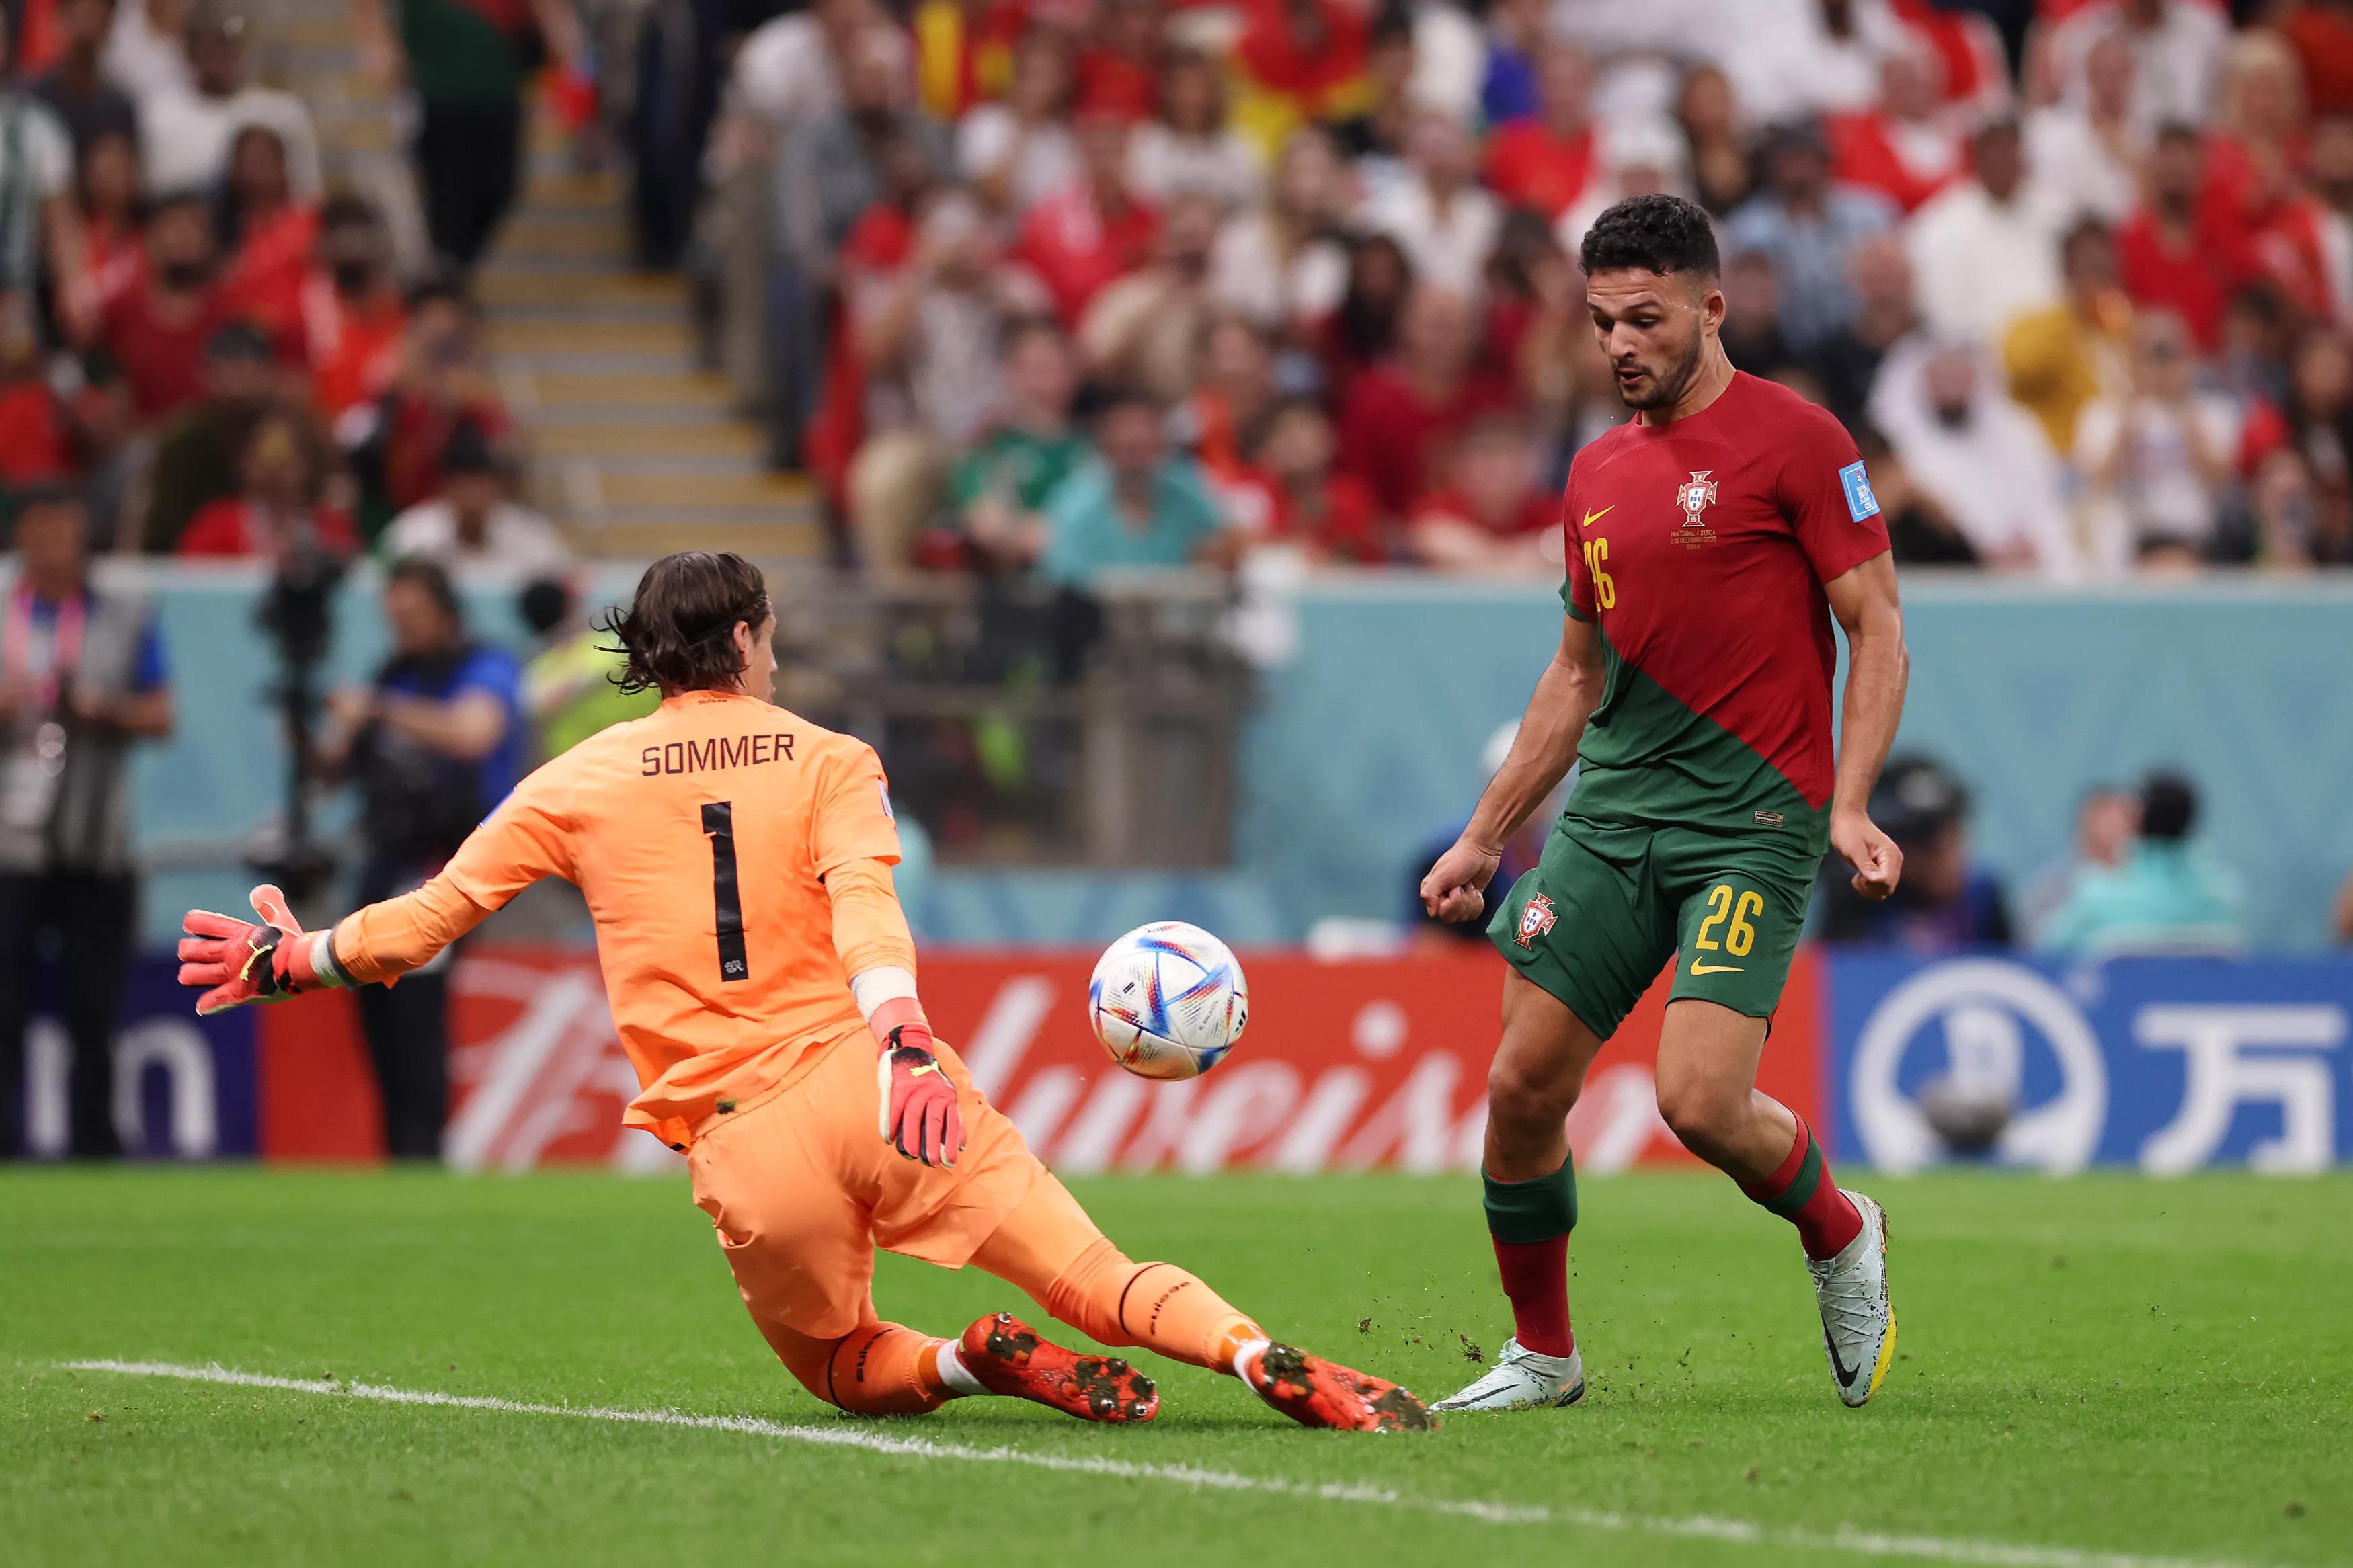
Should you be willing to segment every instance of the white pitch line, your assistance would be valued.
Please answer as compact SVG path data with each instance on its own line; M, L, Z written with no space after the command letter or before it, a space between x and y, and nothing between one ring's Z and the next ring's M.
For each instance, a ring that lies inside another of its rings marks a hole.
M288 1391L386 1403L735 1433L797 1443L938 1460L1010 1464L1044 1470L1169 1482L1201 1489L1281 1495L1332 1502L1399 1508L1495 1524L1564 1525L1603 1531L1704 1539L1732 1543L1947 1563L1977 1568L2240 1568L2224 1562L1959 1539L1883 1534L1843 1527L1833 1533L1765 1526L1750 1521L1702 1516L1680 1518L1479 1500L1416 1497L1371 1484L1301 1481L1189 1466L1042 1453L1008 1447L982 1447L860 1427L787 1425L755 1417L700 1415L672 1411L550 1405L350 1382L337 1384L166 1363L96 1359L62 1363L70 1370Z

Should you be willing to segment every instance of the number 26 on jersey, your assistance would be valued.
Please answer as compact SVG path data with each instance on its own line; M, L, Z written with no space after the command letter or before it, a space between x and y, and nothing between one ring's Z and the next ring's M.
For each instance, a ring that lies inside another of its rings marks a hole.
M1591 584L1595 603L1599 609L1614 608L1616 599L1614 581L1607 570L1609 546L1606 538L1592 538L1583 542L1583 556Z

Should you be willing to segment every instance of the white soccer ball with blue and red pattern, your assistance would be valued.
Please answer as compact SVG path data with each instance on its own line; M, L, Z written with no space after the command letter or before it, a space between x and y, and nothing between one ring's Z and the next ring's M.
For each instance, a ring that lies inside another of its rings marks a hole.
M1089 988L1090 1017L1096 1035L1116 1064L1138 1077L1166 1081L1194 1079L1216 1065L1239 1040L1248 1020L1248 988L1240 968L1230 950L1213 934L1184 922L1158 921L1135 929L1112 943L1095 966Z

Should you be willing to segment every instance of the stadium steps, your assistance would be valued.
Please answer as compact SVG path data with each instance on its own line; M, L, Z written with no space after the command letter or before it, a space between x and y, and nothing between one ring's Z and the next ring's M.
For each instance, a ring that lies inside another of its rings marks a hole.
M637 557L693 547L731 549L771 558L815 558L825 543L816 493L804 480L766 470L765 433L740 415L723 379L696 370L686 290L675 277L638 272L631 259L627 181L614 171L576 168L558 130L543 117L533 123L523 192L477 279L497 384L523 432L531 458L525 487L533 501L561 521L583 553ZM301 92L311 107L331 181L354 185L413 225L414 206L390 103L357 73L343 0L273 0L261 18L264 77Z

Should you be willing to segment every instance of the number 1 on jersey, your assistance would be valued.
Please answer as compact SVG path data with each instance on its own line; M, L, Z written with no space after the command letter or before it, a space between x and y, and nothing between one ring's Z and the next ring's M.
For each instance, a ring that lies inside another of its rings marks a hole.
M1614 581L1606 570L1609 550L1607 538L1595 538L1583 542L1583 554L1592 585L1592 590L1597 606L1601 609L1615 608Z
M737 857L733 828L732 801L703 804L701 810L702 830L712 844L716 940L723 984L748 979L748 964L739 886Z

